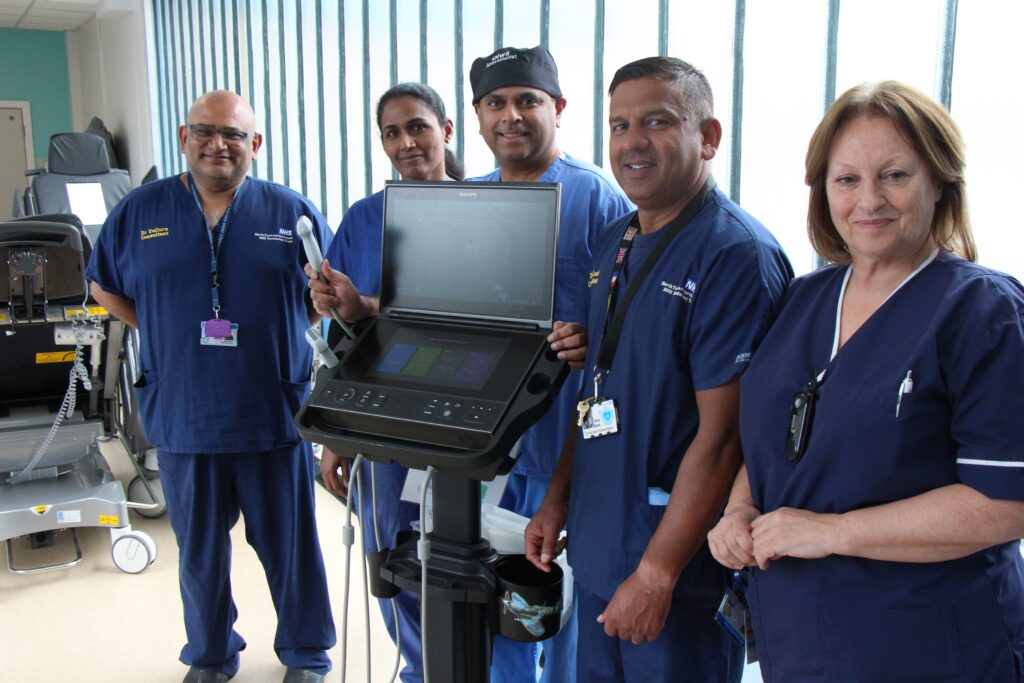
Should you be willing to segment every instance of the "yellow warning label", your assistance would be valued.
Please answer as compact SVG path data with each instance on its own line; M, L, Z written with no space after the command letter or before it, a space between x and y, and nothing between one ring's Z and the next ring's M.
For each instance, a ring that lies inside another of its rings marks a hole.
M38 515L43 515L51 509L52 505L38 505L31 508L33 512Z
M5 324L9 322L9 317L7 313L0 313L0 324Z
M84 308L80 306L63 306L64 319L70 320L87 317L93 318L102 317L109 317L109 313L104 307L97 305L91 305Z
M119 517L115 515L100 515L98 518L99 525L116 527L119 526Z
M58 363L67 362L73 362L75 358L75 351L55 351L53 352L42 352L36 354L36 364Z

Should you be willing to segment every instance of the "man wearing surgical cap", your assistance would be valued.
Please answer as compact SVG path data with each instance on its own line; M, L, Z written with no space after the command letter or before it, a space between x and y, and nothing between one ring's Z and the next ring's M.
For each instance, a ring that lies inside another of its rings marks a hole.
M633 209L610 175L598 167L569 155L558 148L557 133L567 101L560 88L556 63L547 49L540 46L528 49L505 47L474 61L469 76L481 134L499 164L493 172L473 180L561 183L561 199L559 242L557 253L555 319L559 321L581 321L580 305L594 246L607 225ZM575 369L563 387L550 411L523 436L501 505L528 518L534 515L545 493L574 415L581 379L582 347L586 342L585 330L575 322L556 323L551 337L552 345ZM532 644L516 643L497 635L494 647L491 679L493 683L518 683L536 680L538 648ZM545 683L575 682L576 623L574 615L555 638L543 642L543 670L540 680Z

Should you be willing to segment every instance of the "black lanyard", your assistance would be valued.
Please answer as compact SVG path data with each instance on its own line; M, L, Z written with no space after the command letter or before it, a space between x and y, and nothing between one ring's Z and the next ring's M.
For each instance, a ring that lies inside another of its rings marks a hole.
M215 317L219 319L220 306L219 287L219 254L228 227L231 210L235 199L241 190L241 185L236 190L235 195L217 225L217 236L215 242L212 231L206 223L206 217L200 197L190 174L186 174L187 183L202 217L207 228L206 233L209 240L211 252L210 267L212 307Z
M715 187L715 181L709 176L702 188L687 204L679 215L664 229L660 239L637 273L630 278L630 282L622 297L621 306L616 300L616 285L629 253L633 246L635 236L639 232L638 215L631 221L624 234L617 252L609 285L608 308L604 323L604 328L595 366L595 373L609 371L619 343L627 311L642 282L652 270L675 237L683 230L704 204L705 200Z

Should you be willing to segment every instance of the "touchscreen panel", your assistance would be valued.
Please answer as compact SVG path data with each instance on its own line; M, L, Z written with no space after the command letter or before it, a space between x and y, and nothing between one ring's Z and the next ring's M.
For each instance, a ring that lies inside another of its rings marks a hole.
M460 325L419 321L398 321L377 317L372 327L338 367L336 378L361 383L493 400L507 400L515 391L538 355L546 348L545 331L497 331Z
M559 194L557 184L420 183L397 182L387 185L384 222L381 301L382 309L529 322L545 327L551 326Z
M471 389L479 392L487 383L498 361L504 354L510 343L509 339L482 335L470 335L400 328L392 337L387 344L381 357L367 375L373 377L387 377L444 389Z

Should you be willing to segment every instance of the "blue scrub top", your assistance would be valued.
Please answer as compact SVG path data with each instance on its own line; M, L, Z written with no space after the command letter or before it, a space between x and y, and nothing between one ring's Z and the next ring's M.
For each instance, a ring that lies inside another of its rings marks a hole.
M962 482L993 498L1024 500L1024 327L1024 291L1016 280L942 252L874 313L831 360L838 299L846 267L829 266L794 282L787 294L783 310L742 380L740 428L754 504L765 513L786 506L835 514L908 498L942 486ZM1021 656L1024 634L1024 568L1017 541L942 563L897 563L838 556L815 560L779 559L765 571L752 570L751 603L765 681L837 680L964 681L1013 681L1013 652ZM827 370L820 386L807 451L800 462L787 462L784 452L791 400L820 371ZM910 371L913 385L896 410L899 387Z
M568 522L569 558L576 580L590 592L609 601L617 587L635 570L666 508L649 504L648 488L656 487L671 492L683 456L695 436L699 421L695 392L721 386L746 369L752 353L774 319L792 270L779 244L760 223L715 189L692 220L669 245L631 302L613 363L601 386L602 398L614 399L618 414L619 432L587 440L577 433ZM587 325L591 336L582 391L592 393L594 364L604 331L609 280L616 252L631 214L611 225L599 244L587 284ZM676 598L716 606L726 584L727 572L711 558L706 542L686 567L675 588ZM618 285L620 299L637 265L661 235L661 231L638 237Z
M221 316L239 325L236 349L200 345L200 323L213 317L210 282L210 243L205 219L181 175L133 189L113 210L104 225L86 275L107 292L134 301L140 327L142 376L136 388L145 435L157 448L186 453L249 452L270 450L300 441L292 420L308 390L313 355L303 333L308 328L306 259L301 240L294 233L299 216L309 216L321 245L328 245L330 234L321 215L309 200L285 187L248 177L235 194L219 259Z
M566 322L583 322L585 318L582 306L583 289L596 245L610 224L635 209L604 169L562 153L536 182L561 183L559 243L557 252L554 319ZM514 472L528 476L551 477L574 419L582 371L572 371L566 380L550 410L524 434L520 442L519 454ZM495 182L501 181L499 168L489 174L470 180Z
M353 284L361 294L369 296L378 296L380 292L382 238L384 203L384 191L379 191L352 204L346 212L325 257L334 269L339 270L352 280Z

